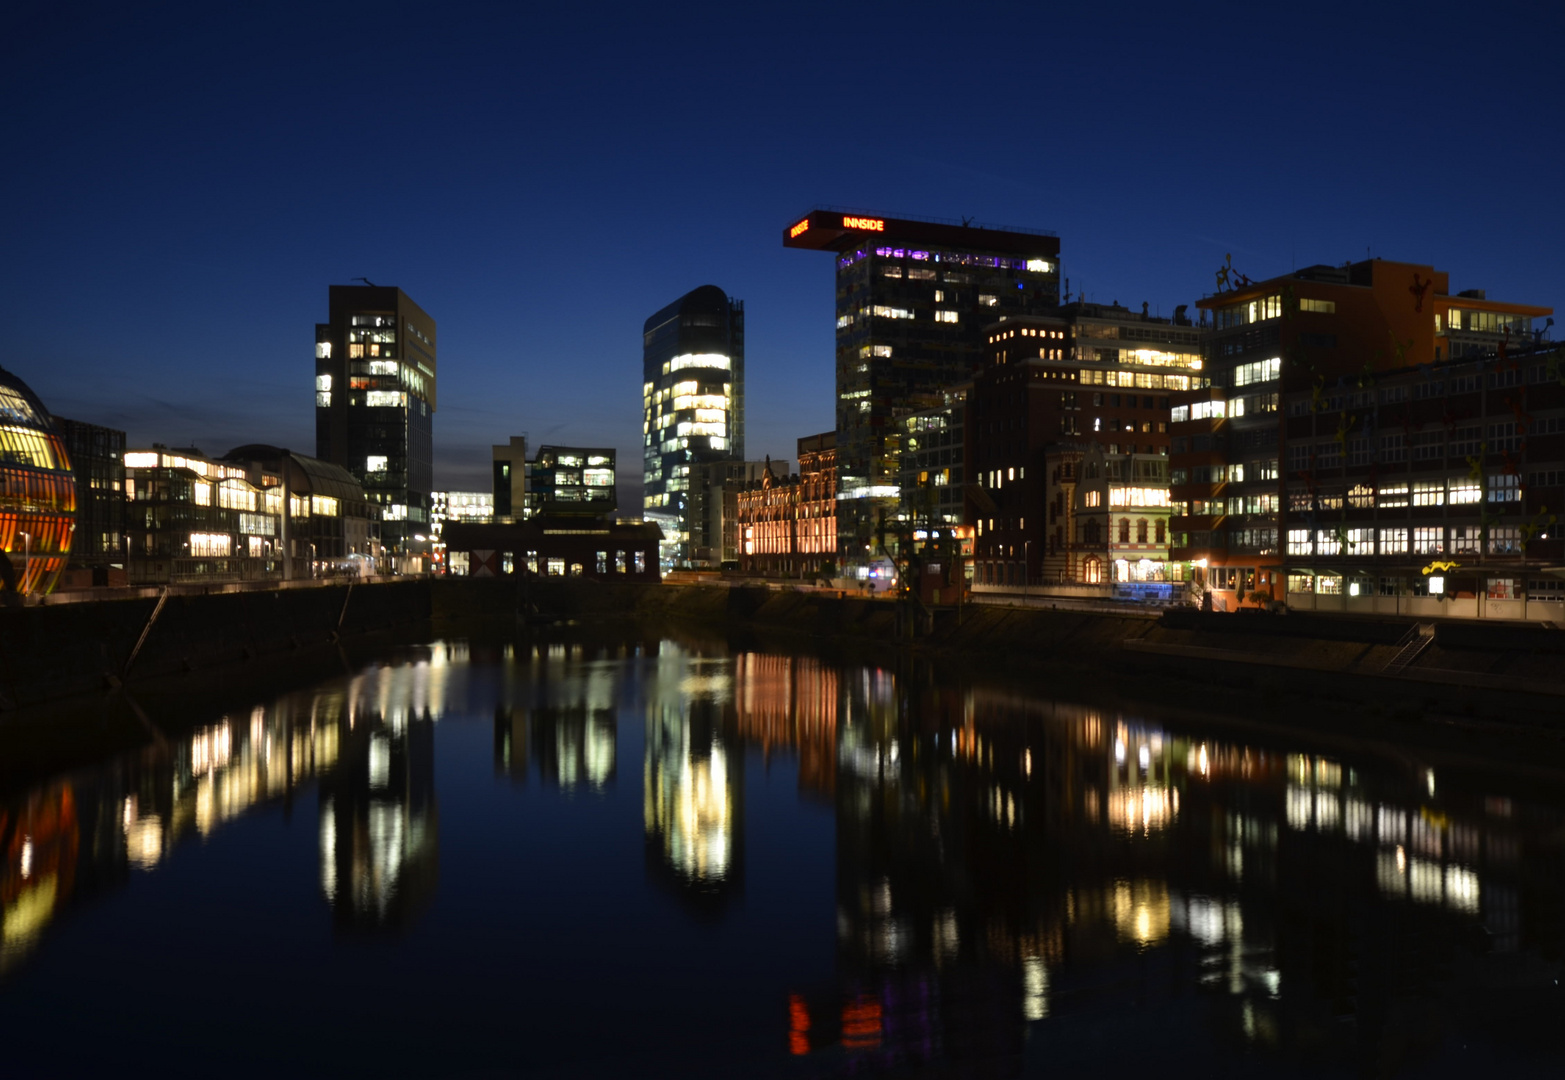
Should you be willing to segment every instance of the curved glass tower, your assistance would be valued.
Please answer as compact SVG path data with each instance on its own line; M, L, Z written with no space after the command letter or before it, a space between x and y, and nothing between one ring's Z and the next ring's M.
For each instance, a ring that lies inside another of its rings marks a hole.
M693 290L654 314L644 325L644 516L663 529L661 560L665 569L692 562L692 482L700 483L702 465L744 459L744 302L730 298L719 287L708 285Z
M63 441L45 407L21 380L0 368L0 604L20 596L41 595L52 590L66 564L74 529L76 480Z

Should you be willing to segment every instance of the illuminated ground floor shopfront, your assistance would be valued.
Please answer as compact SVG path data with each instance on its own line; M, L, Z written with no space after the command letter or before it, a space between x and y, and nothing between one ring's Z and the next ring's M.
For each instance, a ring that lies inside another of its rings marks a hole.
M1453 561L1434 560L1419 566L1355 567L1316 567L1288 565L1285 576L1286 602L1290 608L1301 610L1455 618L1548 621L1565 620L1565 567L1526 565L1466 565Z
M1257 606L1271 601L1275 584L1280 580L1280 567L1251 557L1247 561L1243 555L1235 555L1228 563L1209 558L1189 560L1173 559L1168 562L1168 578L1174 585L1174 599L1205 608L1210 597L1211 610L1232 611L1241 606Z

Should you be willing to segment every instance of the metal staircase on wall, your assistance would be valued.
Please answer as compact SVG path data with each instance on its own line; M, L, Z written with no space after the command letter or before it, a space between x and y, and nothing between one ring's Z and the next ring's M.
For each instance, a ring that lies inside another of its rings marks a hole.
M1387 674L1399 674L1421 654L1434 641L1435 627L1433 623L1420 623L1412 627L1399 643L1401 647L1395 655L1388 661L1383 670Z

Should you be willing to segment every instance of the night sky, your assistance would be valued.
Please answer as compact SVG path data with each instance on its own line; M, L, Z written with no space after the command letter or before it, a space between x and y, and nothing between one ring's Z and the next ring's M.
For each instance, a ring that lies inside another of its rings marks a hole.
M1495 299L1565 304L1561 44L1560 4L1122 5L1107 4L555 5L88 5L12 0L0 15L0 128L5 156L0 364L22 376L57 414L127 429L132 443L191 444L215 454L257 440L314 453L313 325L327 316L327 286L361 277L406 290L439 324L439 410L434 421L437 487L487 489L489 444L526 432L531 441L619 447L622 509L639 513L641 323L690 288L712 282L747 303L748 455L794 457L794 439L833 427L833 266L830 254L782 249L782 229L816 203L1055 230L1072 290L1166 313L1209 292L1225 253L1252 279L1371 255L1431 263Z

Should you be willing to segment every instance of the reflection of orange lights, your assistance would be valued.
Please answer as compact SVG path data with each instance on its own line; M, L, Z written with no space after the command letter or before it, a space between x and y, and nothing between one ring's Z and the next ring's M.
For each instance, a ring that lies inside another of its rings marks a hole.
M835 671L807 658L779 657L744 653L735 660L735 702L740 732L747 739L760 742L764 753L768 758L775 748L797 747L800 757L800 786L829 794L835 789L835 776L838 684Z
M880 1046L882 1010L878 1001L861 997L858 1001L844 1005L842 1012L842 1045L850 1050L869 1050Z
M810 1048L807 1033L811 1026L808 1008L803 999L797 994L789 994L789 1008L790 1024L789 1041L790 1053L794 1055L803 1055L808 1053Z

